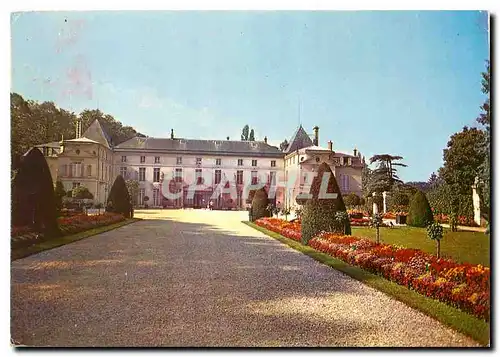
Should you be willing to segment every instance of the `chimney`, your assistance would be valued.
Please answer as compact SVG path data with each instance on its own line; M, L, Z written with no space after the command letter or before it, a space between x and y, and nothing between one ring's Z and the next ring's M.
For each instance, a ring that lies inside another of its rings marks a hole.
M76 126L76 130L75 137L76 139L81 138L82 134L82 126L81 119L77 119Z
M228 142L230 139L230 137L228 135L227 138Z
M330 139L330 141L328 141L328 149L329 151L333 151L333 143Z
M267 136L264 137L264 141L267 145Z
M173 138L174 140L174 131L175 130L171 129L171 136L170 134L172 140Z
M357 148L355 147L353 151L353 156L355 156L356 158L357 154Z
M314 134L313 145L318 146L319 144L319 128L320 127L316 126L313 128Z

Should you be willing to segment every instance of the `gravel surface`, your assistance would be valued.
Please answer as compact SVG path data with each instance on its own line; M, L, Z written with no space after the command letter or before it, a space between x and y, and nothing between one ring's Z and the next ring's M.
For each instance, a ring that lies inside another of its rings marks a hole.
M290 248L241 223L247 212L226 212L199 210L136 211L136 216L149 219L13 262L11 270L11 335L15 343L34 346L325 346L476 346L475 342L417 311Z

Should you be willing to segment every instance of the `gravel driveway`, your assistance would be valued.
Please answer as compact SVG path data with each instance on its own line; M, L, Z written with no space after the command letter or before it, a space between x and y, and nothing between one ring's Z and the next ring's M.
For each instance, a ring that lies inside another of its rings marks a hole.
M36 346L442 346L476 346L475 342L417 311L290 248L241 223L247 212L226 212L199 210L136 211L136 215L148 219L130 225L13 262L11 272L11 335L15 343Z

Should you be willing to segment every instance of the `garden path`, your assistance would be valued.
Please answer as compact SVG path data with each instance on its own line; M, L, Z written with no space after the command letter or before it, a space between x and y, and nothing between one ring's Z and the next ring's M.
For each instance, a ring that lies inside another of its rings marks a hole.
M13 262L11 270L11 335L14 343L36 346L476 346L475 342L417 311L290 248L241 223L247 216L246 212L227 212L200 210L148 210L135 212L145 220Z

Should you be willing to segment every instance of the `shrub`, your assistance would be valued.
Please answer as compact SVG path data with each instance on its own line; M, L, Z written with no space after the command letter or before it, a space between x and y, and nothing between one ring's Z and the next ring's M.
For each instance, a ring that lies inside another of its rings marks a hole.
M55 236L60 234L57 222L57 213L56 200L52 178L45 158L38 148L32 148L21 158L20 167L12 183L12 204L13 208L12 213L12 224L18 226L30 226L35 231L44 233L45 236Z
M107 204L106 211L111 212L123 214L125 218L130 218L132 208L128 190L126 186L125 181L121 175L118 175L114 182L112 186L107 200Z
M440 258L440 240L442 239L443 235L443 228L439 223L435 222L431 223L427 226L427 233L429 238L436 241L436 254L437 258Z
M65 197L67 193L66 192L64 187L61 181L58 180L56 183L55 190L54 189L55 200L57 215L59 215L63 206L63 197Z
M266 190L262 188L255 191L255 193L253 197L251 210L252 214L252 220L256 220L263 217L269 217L270 215L268 209L268 196Z
M310 191L312 198L308 199L303 209L301 230L302 236L302 243L307 244L315 235L321 231L330 231L341 232L347 234L351 234L349 221L345 222L343 229L340 228L335 218L337 212L346 212L345 205L335 178L328 164L322 163L318 169L318 174L313 180ZM319 195L322 181L324 176L329 174L326 192L330 194L334 193L338 194L336 198L324 198Z
M407 223L409 226L420 227L425 227L433 221L433 215L428 201L425 195L422 191L417 191L413 196L410 202L409 210L407 218Z
M72 197L78 199L93 199L93 194L84 186L76 186L72 191Z
M343 197L344 202L347 208L348 207L352 207L360 205L360 197L354 193L349 193Z

